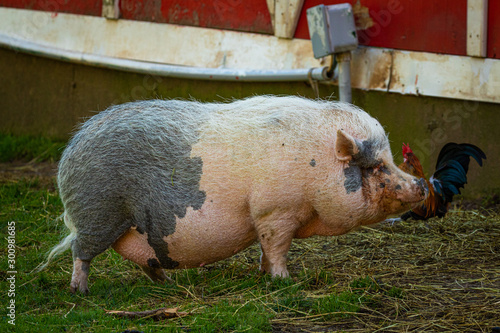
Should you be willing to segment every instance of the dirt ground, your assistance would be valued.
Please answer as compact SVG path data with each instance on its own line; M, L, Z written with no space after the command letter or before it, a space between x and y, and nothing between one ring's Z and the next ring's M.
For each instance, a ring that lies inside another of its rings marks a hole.
M57 172L57 163L42 162L38 163L14 162L8 163L0 163L0 184L4 183L17 182L22 179L36 180L40 187L45 187L52 190L55 189L55 179Z

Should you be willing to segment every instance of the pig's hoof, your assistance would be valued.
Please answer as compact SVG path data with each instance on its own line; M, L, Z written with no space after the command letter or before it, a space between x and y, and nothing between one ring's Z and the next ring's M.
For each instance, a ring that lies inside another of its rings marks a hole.
M154 268L146 266L144 266L140 268L142 268L144 272L145 272L152 282L163 282L166 280L172 281L167 276L165 272L162 268Z
M77 289L83 294L88 294L89 290L87 285L90 263L90 261L84 261L78 258L74 262L74 268L70 285L70 292L75 293Z
M72 285L70 285L70 292L73 294L75 294L77 289L78 288Z
M75 283L72 282L70 285L70 289L71 293L75 294L77 290L84 295L88 295L89 294L89 290L86 284L85 286L79 285L79 286Z
M289 276L289 272L286 270L280 270L282 271L273 272L272 275L273 278L288 278Z

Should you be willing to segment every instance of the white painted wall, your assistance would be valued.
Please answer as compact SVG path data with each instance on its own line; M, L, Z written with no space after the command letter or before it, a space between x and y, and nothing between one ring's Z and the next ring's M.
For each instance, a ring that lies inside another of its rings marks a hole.
M5 8L0 8L0 34L3 34L57 48L112 57L187 66L214 68L283 70L326 66L327 62L314 59L311 44L309 40L287 39L266 35L155 23L121 20L108 20L104 18L59 13L55 15L46 12ZM500 103L500 60L385 49L360 47L354 53L351 67L352 77L352 86L356 88L400 93Z

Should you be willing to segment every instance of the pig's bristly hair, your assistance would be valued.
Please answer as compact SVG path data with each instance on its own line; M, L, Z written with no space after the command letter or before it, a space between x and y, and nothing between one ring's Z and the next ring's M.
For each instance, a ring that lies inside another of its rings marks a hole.
M46 266L50 263L52 259L56 257L70 248L72 241L76 238L77 232L76 228L64 212L58 219L63 219L66 226L70 231L70 234L63 239L59 244L52 248L47 257L46 261L41 264L35 271L39 272L40 271L46 268Z
M341 128L361 140L369 138L385 137L384 131L380 124L370 117L362 110L351 104L338 102L312 100L295 96L278 97L274 96L256 96L226 104L206 104L211 110L209 119L202 125L201 140L218 141L222 139L232 143L234 138L250 132L254 135L259 136L275 135L285 131L291 131L301 134L291 137L286 136L290 140L317 142L318 138L336 137L336 129Z
M81 173L77 177L92 163L100 163L107 160L115 162L117 167L122 167L125 171L136 158L133 151L123 151L119 147L138 147L142 150L147 150L151 161L156 162L165 158L164 154L190 154L189 149L171 151L177 141L196 149L197 142L205 155L217 156L220 152L210 150L220 145L226 148L237 147L234 158L244 162L246 154L252 155L250 162L265 159L266 152L273 148L275 153L284 145L291 147L302 153L308 164L315 165L314 153L321 154L317 147L327 145L333 151L338 129L342 129L358 140L370 140L376 143L378 147L388 147L388 141L382 126L365 112L350 104L338 102L311 100L299 97L256 96L228 103L203 103L194 101L164 100L141 101L114 106L96 115L82 125L68 145L61 159L58 179L60 190L62 202L70 202L79 188L71 173ZM47 266L53 258L68 249L78 233L78 222L72 223L71 208L65 206L64 222L71 232L61 243L53 248L41 269ZM64 166L66 156L77 156L82 164L77 170ZM249 163L236 163L240 168L264 168L259 173L266 174L265 166L256 166ZM173 176L173 170L158 170L168 183ZM108 183L97 189L101 194L112 189L114 184ZM200 175L183 175L194 179L187 179L186 183L198 183ZM101 233L112 232L114 227L103 225ZM94 158L94 151L90 147L99 147L99 159ZM80 205L91 207L92 198L88 198ZM152 186L154 181L150 179L136 180ZM140 166L149 164L148 160L139 161ZM185 191L178 196L187 195Z
M300 168L295 168L297 159L307 159L307 163L313 162L331 160L329 156L323 156L329 151L320 147L331 147L331 154L334 154L334 146L337 136L337 129L342 129L361 142L365 140L372 140L375 147L382 149L389 146L387 137L381 125L364 111L351 104L339 102L312 100L294 96L279 97L273 96L256 96L226 104L222 103L201 104L200 106L208 109L206 121L200 123L199 138L204 154L212 155L217 149L210 150L210 145L221 145L233 151L232 160L235 168L255 174L259 173L264 178L269 178L269 165L259 163L269 155L282 156L283 149L294 149L296 153L293 159L284 160L278 157L280 165L290 178L304 170Z

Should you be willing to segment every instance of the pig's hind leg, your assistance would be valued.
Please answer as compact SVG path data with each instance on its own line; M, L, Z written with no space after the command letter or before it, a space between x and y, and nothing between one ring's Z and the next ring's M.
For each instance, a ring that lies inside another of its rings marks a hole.
M76 258L73 263L74 267L73 270L72 279L70 285L70 289L72 293L75 293L77 289L84 294L89 294L88 283L88 278L90 266L90 261L84 261L78 258Z
M170 281L172 280L166 276L164 269L160 268L154 268L147 266L141 266L142 269L145 273L152 281L153 282L162 282L168 279Z
M163 269L160 265L153 248L149 244L147 240L147 235L144 233L139 233L135 227L132 227L112 245L113 249L125 259L128 259L138 264L150 279L154 282L161 282L168 279Z
M77 233L76 237L72 242L71 246L73 257L73 270L72 279L70 285L70 292L75 293L77 289L84 294L88 294L88 278L90 267L90 263L92 259L110 247L126 230L126 228L111 228L104 230L102 228L86 228L76 225Z

